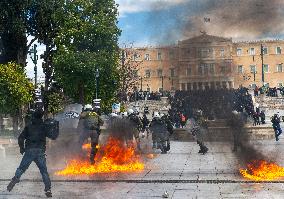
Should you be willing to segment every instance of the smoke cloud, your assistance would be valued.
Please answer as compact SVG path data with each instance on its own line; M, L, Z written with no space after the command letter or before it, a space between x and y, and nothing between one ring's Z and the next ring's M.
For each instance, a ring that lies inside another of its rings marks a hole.
M164 24L168 26L166 31L161 32L162 41L174 41L178 35L182 39L195 36L200 34L200 31L204 31L208 34L221 36L224 37L231 37L235 40L246 40L261 39L276 38L284 34L284 24L283 20L284 14L284 0L218 0L190 0L182 3L179 7L169 9L167 13L167 17L159 12L152 13L149 17L150 23L159 28ZM152 6L158 6L155 2ZM169 23L166 21L172 21Z

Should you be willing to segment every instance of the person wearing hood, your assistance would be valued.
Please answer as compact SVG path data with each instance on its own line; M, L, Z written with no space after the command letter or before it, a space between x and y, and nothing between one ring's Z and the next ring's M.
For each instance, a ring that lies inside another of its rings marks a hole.
M48 197L52 197L51 188L51 183L47 169L46 162L46 157L45 153L46 147L46 138L56 139L56 135L54 138L43 121L42 116L43 118L43 111L37 109L32 115L31 121L27 125L21 133L18 138L18 143L20 150L20 154L24 155L20 164L15 173L15 175L7 187L7 189L9 192L12 190L16 183L19 183L21 177L28 168L32 162L35 162L40 171L45 187L45 195Z

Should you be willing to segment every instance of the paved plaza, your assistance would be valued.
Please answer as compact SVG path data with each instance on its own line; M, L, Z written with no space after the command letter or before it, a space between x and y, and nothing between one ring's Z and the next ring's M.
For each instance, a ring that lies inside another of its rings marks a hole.
M87 198L107 199L116 198L162 198L163 193L167 191L170 198L245 198L255 198L280 199L284 198L284 179L280 179L276 182L270 183L258 183L246 180L238 173L238 169L242 167L239 162L237 157L232 153L230 143L216 142L207 143L210 150L209 154L203 155L198 154L198 146L193 142L176 142L172 141L171 149L168 154L158 154L153 159L145 158L146 167L144 171L139 173L126 174L85 176L67 177L54 176L55 171L64 166L64 163L51 162L48 157L49 170L52 180L52 184L53 198L64 198L68 199ZM12 177L20 161L21 156L17 154L18 150L15 145L15 148L6 151L6 157L0 156L0 198L11 198L16 199L23 198L27 199L36 198L45 198L43 190L44 189L40 174L33 163L30 168L22 177L21 183L16 185L12 192L7 192L6 187L10 178ZM259 140L252 143L256 148L275 160L280 165L284 165L283 153L284 147L284 137L281 137L279 143L272 140ZM144 147L151 144L144 140Z

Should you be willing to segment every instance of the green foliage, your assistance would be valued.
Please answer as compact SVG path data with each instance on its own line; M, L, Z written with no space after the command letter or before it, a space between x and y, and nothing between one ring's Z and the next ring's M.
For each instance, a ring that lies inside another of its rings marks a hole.
M47 96L45 97L47 97L48 105L48 112L52 113L53 115L63 110L64 108L64 103L63 105L64 99L64 97L61 93L57 92L47 92Z
M96 85L95 84L96 69L99 69L98 88L98 97L102 99L102 108L110 107L117 89L117 85L119 73L118 67L118 38L120 31L117 26L117 6L113 0L76 0L78 1L66 0L64 8L64 15L63 24L58 35L55 42L57 47L57 52L54 57L55 75L55 80L63 87L64 93L73 98L75 102L84 103L90 103L94 98Z
M25 62L27 51L26 23L27 14L27 10L29 5L29 0L1 0L0 3L0 36L3 44L3 48L2 57L1 63L7 63L11 61L17 62L18 63L25 67Z
M90 103L94 97L95 93L95 72L98 68L100 75L98 81L99 90L98 95L102 100L102 106L111 109L110 105L115 101L114 97L117 90L119 80L118 59L118 38L120 31L117 26L117 17L118 15L117 6L114 0L8 0L4 0L0 2L0 35L3 42L5 56L9 59L2 61L5 63L12 60L24 66L26 62L27 50L35 39L46 46L45 52L42 56L43 60L43 70L46 76L45 92L54 78L63 88L65 94L72 98L77 102L83 102ZM27 35L31 35L35 38L27 45ZM2 99L1 103L4 104L4 98ZM54 112L58 108L52 108ZM18 106L17 102L14 106Z
M8 113L13 114L13 113L24 105L32 101L33 99L33 86L31 82L26 78L26 76L25 72L22 67L14 63L10 63L6 64L0 64L0 113Z

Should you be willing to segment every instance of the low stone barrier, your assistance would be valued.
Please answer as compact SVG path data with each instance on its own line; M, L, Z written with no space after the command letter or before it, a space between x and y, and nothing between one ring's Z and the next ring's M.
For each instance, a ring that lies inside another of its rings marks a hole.
M233 139L232 133L230 128L226 126L219 127L215 126L211 127L209 127L207 132L204 136L204 140L207 141L232 141ZM248 133L249 139L255 140L262 139L275 139L274 131L272 127L266 126L249 126L244 129L246 129ZM194 141L194 137L185 129L179 128L178 129L174 129L174 132L172 136L172 140L185 141Z

